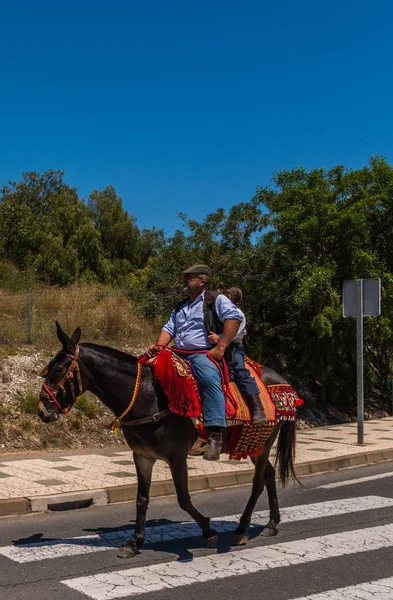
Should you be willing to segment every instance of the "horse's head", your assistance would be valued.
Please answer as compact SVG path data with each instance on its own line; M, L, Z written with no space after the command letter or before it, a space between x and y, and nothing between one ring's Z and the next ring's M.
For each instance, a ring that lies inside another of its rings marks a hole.
M62 329L58 322L56 322L58 339L62 344L62 348L42 371L40 376L45 377L45 381L42 385L40 393L40 399L38 405L39 415L43 422L48 423L56 422L59 418L60 414L66 414L76 402L77 397L83 393L83 387L79 363L79 348L78 344L82 330L78 327L69 338Z

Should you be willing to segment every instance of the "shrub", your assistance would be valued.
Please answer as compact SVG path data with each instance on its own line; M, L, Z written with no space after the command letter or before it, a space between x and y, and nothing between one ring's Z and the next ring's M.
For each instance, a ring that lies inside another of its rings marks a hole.
M98 416L99 412L96 401L90 397L86 394L82 394L78 399L76 403L75 407L79 414L83 414L90 419L94 419Z
M37 415L39 397L34 391L28 390L22 394L20 402L20 406L21 412L34 415Z
M81 420L77 417L72 416L68 416L68 422L71 428L76 429L81 429L82 424Z

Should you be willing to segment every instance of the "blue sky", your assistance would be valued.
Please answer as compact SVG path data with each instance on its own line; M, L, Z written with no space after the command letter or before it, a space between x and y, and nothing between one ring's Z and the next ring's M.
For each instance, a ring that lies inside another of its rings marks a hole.
M226 208L252 197L257 186L268 184L273 171L302 165L307 168L340 164L355 168L365 166L370 155L381 154L393 162L393 44L391 30L393 7L391 0L356 0L238 1L226 0L113 2L7 2L0 9L0 183L20 179L21 171L63 169L67 183L77 188L81 196L111 183L122 197L124 207L136 216L140 227L162 226L169 235L181 224L175 213L181 211L198 220L218 207Z

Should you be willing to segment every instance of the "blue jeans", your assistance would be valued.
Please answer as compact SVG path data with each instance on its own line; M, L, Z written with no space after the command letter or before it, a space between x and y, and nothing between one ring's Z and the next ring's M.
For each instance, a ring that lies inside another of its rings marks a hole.
M198 382L199 388L203 403L203 409L204 425L207 427L226 427L225 400L222 388L220 372L216 366L204 353L193 354L192 351L188 354L181 352L180 356L190 362L194 374Z
M250 372L246 366L244 361L245 351L242 343L234 343L234 356L236 364L233 368L234 379L238 386L242 394L247 395L259 395L259 391L254 378L251 376Z

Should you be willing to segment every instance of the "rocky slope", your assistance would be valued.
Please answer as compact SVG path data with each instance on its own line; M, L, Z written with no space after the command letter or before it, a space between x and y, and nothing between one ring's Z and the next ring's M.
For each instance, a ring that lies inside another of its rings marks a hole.
M89 395L86 402L75 407L68 416L64 417L55 425L44 425L36 415L39 390L42 381L38 374L54 354L38 351L31 347L25 346L16 353L8 354L3 353L0 359L0 453L21 452L37 450L115 447L124 443L121 432L118 437L105 427L114 417L97 399ZM298 428L310 427L354 420L355 416L342 413L337 408L319 405L305 385L300 380L291 382L305 402L299 411ZM366 411L366 418L375 418L388 416L388 412L377 406ZM134 354L141 352L143 348L133 349ZM130 347L121 349L132 352Z

